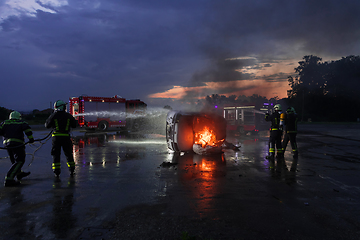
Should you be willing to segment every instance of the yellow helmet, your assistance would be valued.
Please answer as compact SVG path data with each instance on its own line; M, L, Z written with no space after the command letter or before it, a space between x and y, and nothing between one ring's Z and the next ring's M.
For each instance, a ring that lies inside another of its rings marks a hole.
M20 120L21 119L21 115L18 111L14 111L10 113L9 118L9 119Z
M274 107L274 110L277 111L281 111L282 109L281 105L280 104L276 104Z

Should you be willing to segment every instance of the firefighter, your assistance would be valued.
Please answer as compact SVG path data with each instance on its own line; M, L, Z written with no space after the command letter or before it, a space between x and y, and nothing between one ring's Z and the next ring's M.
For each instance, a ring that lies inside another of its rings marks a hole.
M33 143L34 139L32 135L32 131L30 127L26 122L21 120L21 115L18 111L14 111L9 114L9 119L1 123L0 128L0 134L4 139L3 143L6 148L10 158L12 165L7 174L5 180L4 186L9 187L16 186L20 184L20 180L30 174L30 172L23 172L21 169L25 162L26 154L25 149L25 145L24 132L29 140L29 143ZM17 180L14 180L16 176Z
M284 117L285 114L281 113L281 105L277 103L274 107L274 111L271 115L268 113L265 114L265 120L267 121L271 121L270 135L269 148L269 156L267 156L268 159L273 160L274 160L275 154L275 147L277 151L277 155L278 159L283 157L283 152L281 140L282 140L282 130Z
M73 155L72 150L72 141L70 136L70 132L71 128L76 128L77 122L71 114L66 112L66 103L61 100L59 100L54 103L54 111L45 122L45 128L53 128L52 139L52 146L51 153L53 160L52 168L55 175L58 178L61 172L61 164L60 160L61 152L61 148L62 148L67 160L67 164L70 172L70 175L73 176L75 171L75 164Z
M284 123L285 127L285 133L283 143L283 151L285 152L287 144L288 144L289 140L292 148L293 156L294 158L298 157L298 152L296 140L297 131L297 127L298 117L293 107L289 107L286 112Z

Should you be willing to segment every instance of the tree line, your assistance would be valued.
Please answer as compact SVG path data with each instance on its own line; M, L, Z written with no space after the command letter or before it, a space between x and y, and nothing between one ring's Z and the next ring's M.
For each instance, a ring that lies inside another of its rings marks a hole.
M314 121L337 122L352 122L357 121L360 117L360 100L358 91L360 90L360 57L351 55L335 61L327 62L322 62L321 58L313 55L303 56L303 60L299 62L299 66L295 68L295 76L289 76L288 81L290 88L287 93L288 98L280 99L276 97L269 99L255 94L252 96L231 96L227 97L223 95L214 94L207 96L205 101L207 106L234 104L242 105L253 104L260 106L265 102L282 104L285 109L290 106L294 107L300 117L300 121Z
M46 120L50 115L52 111L52 109L48 109L41 111L37 110L39 109L34 109L34 110L28 113L22 113L22 119L26 121L30 124L44 124ZM9 119L9 116L10 114L13 110L8 109L4 107L0 107L0 123L7 119Z
M270 102L275 103L279 101L280 100L276 97L271 99L267 99L266 97L261 96L257 94L253 94L252 96L239 95L241 96L232 95L228 97L227 97L223 95L213 94L210 96L208 95L205 99L205 105L203 108L203 110L213 109L215 105L221 107L219 106L233 105L231 104L238 105L255 105L257 109L258 108L262 107L264 103L268 103Z
M288 93L287 103L295 107L300 114L302 120L306 120L310 118L314 121L357 121L360 116L359 108L360 104L359 92L360 88L360 57L351 55L335 61L327 62L323 62L320 57L310 55L303 57L303 61L299 61L299 66L295 69L296 77L289 76L288 81L291 88Z

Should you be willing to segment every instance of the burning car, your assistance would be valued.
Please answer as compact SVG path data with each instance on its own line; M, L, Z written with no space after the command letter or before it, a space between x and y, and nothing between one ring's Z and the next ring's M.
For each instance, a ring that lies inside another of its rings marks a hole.
M205 155L213 154L222 152L222 148L228 146L225 140L226 138L226 121L222 116L209 113L196 113L175 111L171 111L167 114L166 129L166 136L168 148L173 151L178 152L184 152L193 151L198 154Z

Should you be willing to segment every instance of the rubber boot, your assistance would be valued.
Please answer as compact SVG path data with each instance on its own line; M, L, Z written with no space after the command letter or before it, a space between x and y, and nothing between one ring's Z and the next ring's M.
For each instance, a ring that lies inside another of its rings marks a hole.
M13 187L21 185L20 184L20 182L15 180L5 180L4 186L7 187Z
M56 178L59 178L60 177L60 173L61 173L60 169L56 169L55 171L54 169L54 174Z
M277 153L277 154L276 158L279 159L279 160L284 159L284 153Z
M21 179L31 174L29 173L31 172L25 172L21 171L21 172L17 174L17 178L20 182L21 180Z
M274 156L275 155L271 154L267 156L266 155L266 159L271 160L269 161L274 161Z
M73 177L75 174L75 167L71 167L69 168L70 172L70 176Z

